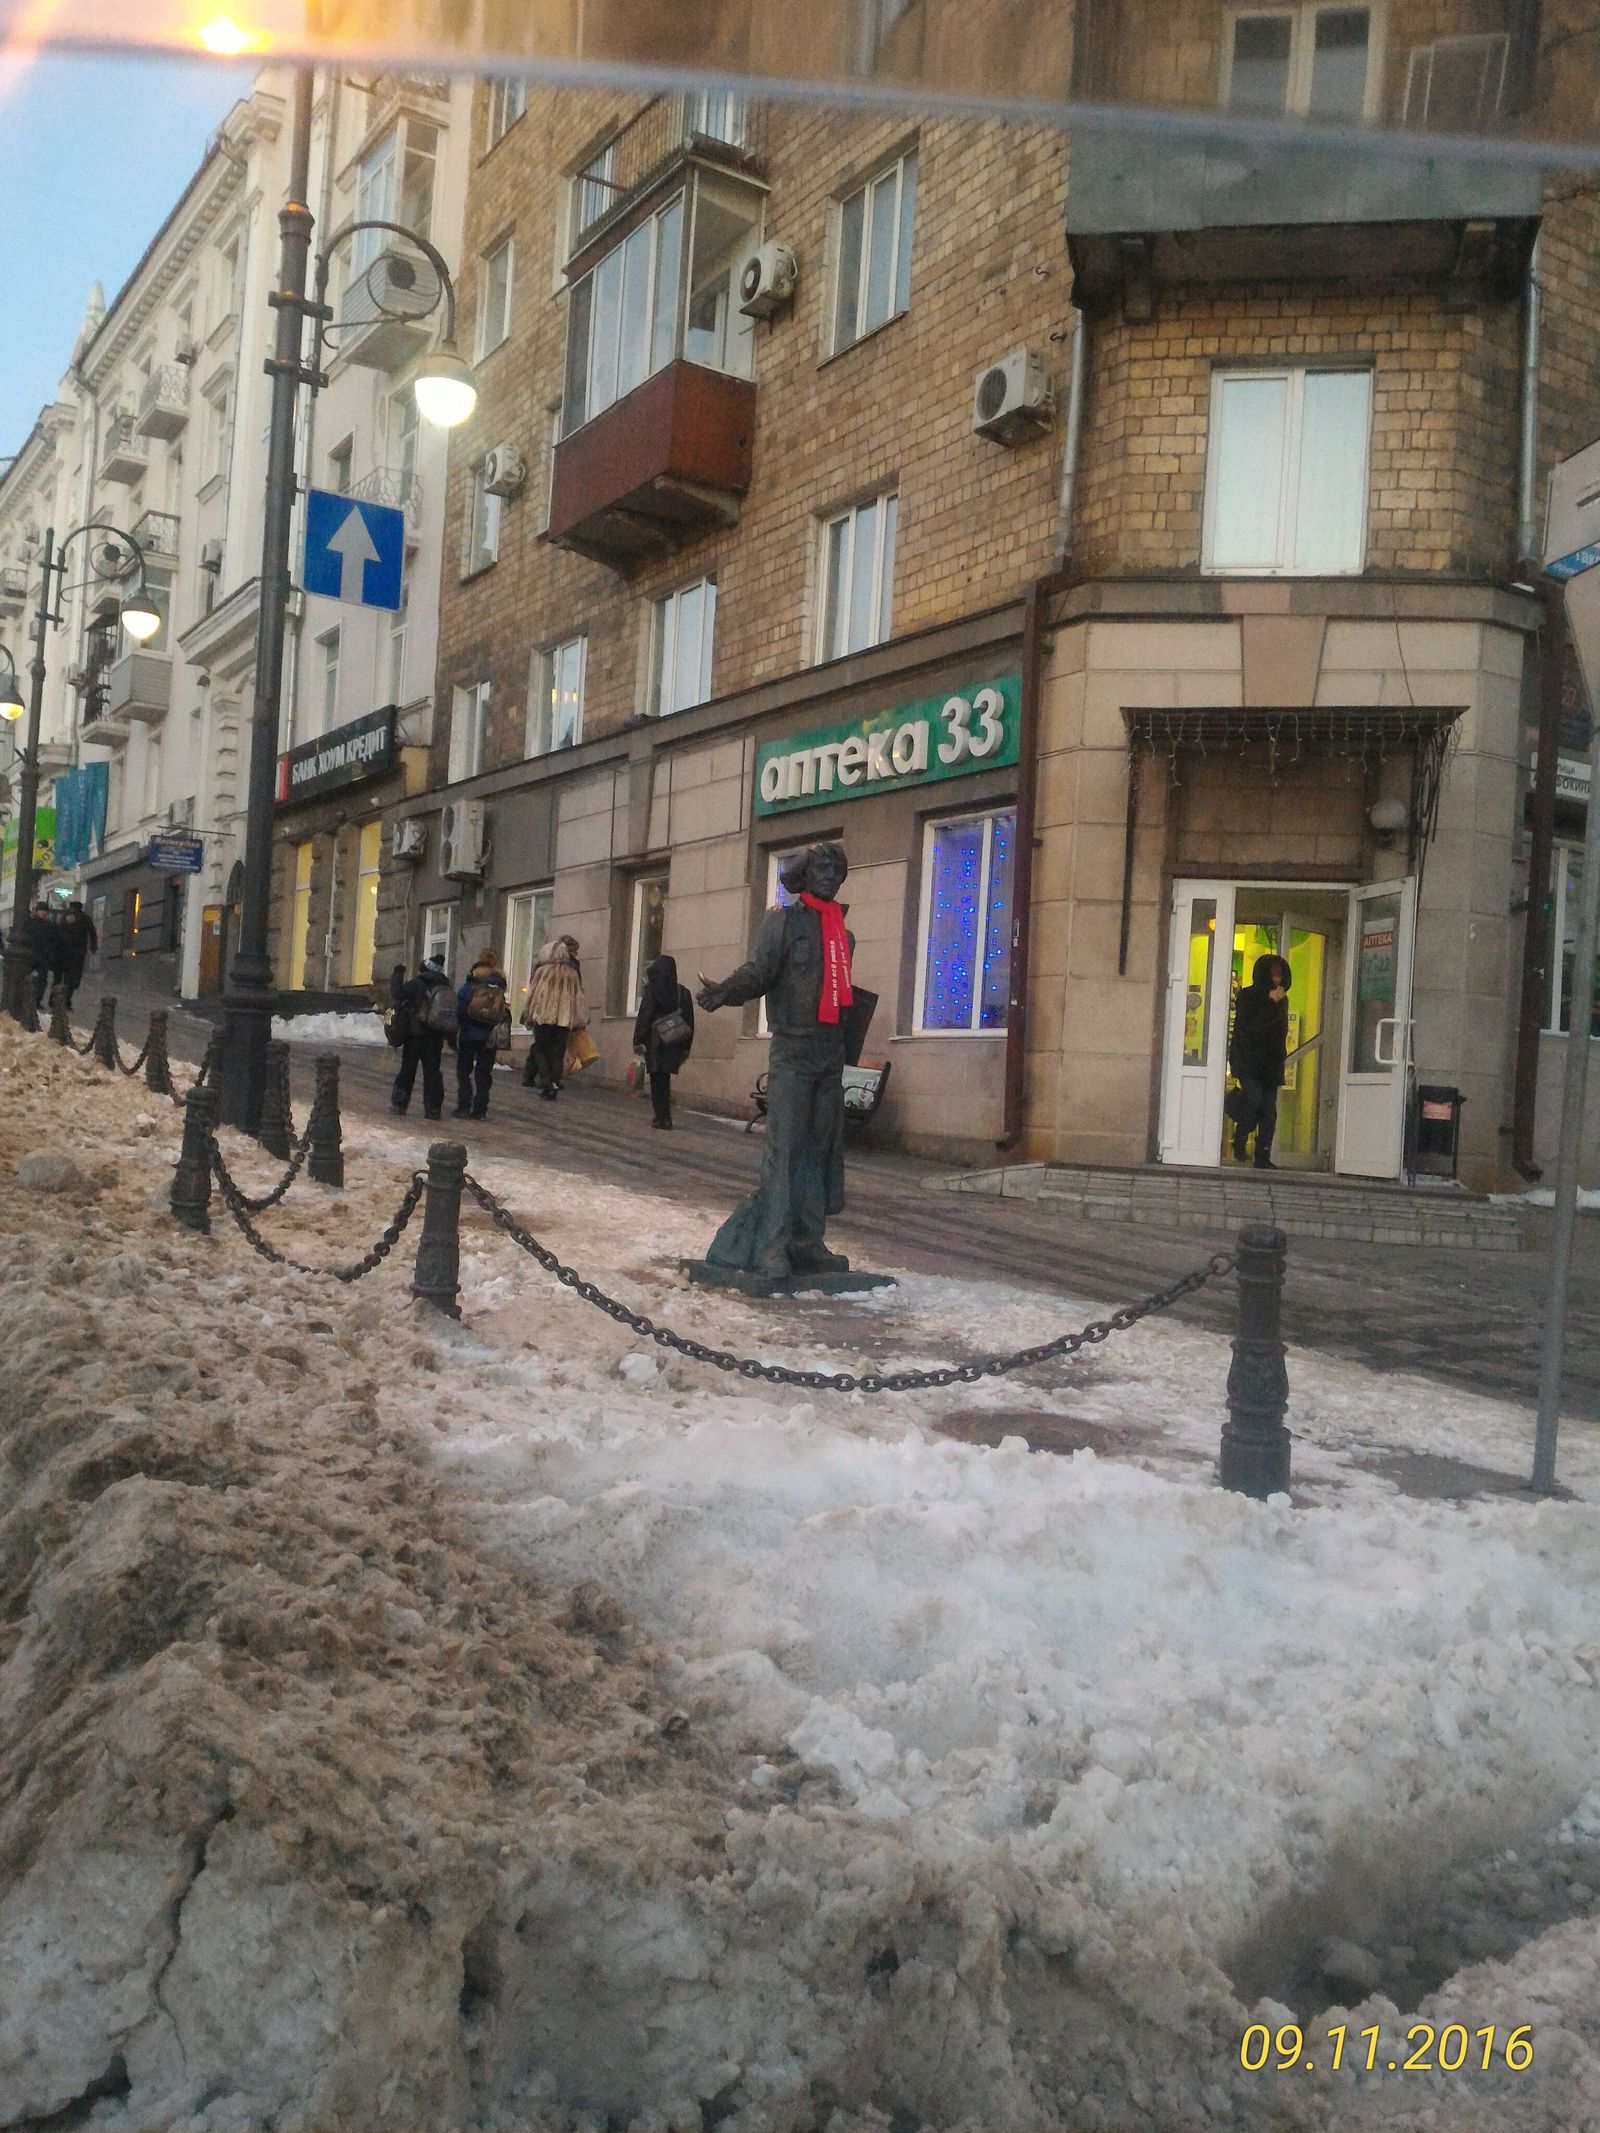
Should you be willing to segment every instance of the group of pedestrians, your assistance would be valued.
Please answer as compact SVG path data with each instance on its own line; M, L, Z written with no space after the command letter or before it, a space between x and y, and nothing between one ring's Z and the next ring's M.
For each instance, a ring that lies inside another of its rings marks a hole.
M411 977L397 964L391 978L390 1036L401 1054L390 1101L397 1114L408 1110L420 1072L424 1118L441 1119L445 1103L444 1050L453 1048L456 1066L456 1118L483 1119L488 1112L495 1060L511 1050L512 1020L509 979L491 951L477 955L461 985L455 986L441 957L426 956ZM558 1099L575 1045L596 1056L586 1036L589 1016L576 938L561 934L547 945L524 994L519 1019L531 1035L522 1080L546 1102ZM674 959L662 955L649 964L634 1033L634 1051L650 1089L655 1127L671 1128L671 1080L687 1059L693 1036L693 1004L687 989L678 984Z
M42 1016L47 1010L52 991L59 987L68 1010L83 979L88 957L99 948L97 929L80 899L73 898L60 910L44 899L37 900L19 930L30 960L37 1010Z

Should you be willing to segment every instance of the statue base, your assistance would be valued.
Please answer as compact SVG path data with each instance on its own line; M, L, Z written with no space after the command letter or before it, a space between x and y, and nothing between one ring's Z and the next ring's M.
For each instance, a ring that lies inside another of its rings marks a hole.
M897 1286L892 1276L854 1271L821 1271L774 1277L739 1268L724 1267L701 1260L680 1260L680 1268L692 1285L729 1290L752 1297L765 1298L812 1293L844 1295Z

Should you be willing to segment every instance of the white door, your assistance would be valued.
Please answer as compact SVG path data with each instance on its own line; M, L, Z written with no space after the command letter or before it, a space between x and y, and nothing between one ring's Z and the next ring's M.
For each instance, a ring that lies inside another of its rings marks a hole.
M1412 946L1415 910L1415 880L1410 878L1353 890L1346 950L1345 1006L1335 1166L1339 1172L1376 1178L1398 1178L1402 1166L1411 1028Z
M1233 884L1182 880L1175 884L1163 1057L1160 1158L1165 1163L1216 1167L1220 1163L1235 900Z

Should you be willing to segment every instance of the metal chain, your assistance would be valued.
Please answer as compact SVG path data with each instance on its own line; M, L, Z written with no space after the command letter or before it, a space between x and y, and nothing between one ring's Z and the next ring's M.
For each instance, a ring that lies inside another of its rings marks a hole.
M1204 1266L1167 1287L1080 1329L1005 1356L984 1357L964 1364L895 1372L854 1374L794 1369L737 1356L675 1333L613 1299L567 1266L531 1235L487 1188L468 1174L463 1187L498 1228L564 1286L646 1339L695 1361L749 1379L821 1391L900 1392L975 1383L1079 1352L1126 1330L1236 1269L1233 1255L1216 1252Z
M223 1199L245 1237L259 1255L271 1263L300 1273L351 1284L373 1271L388 1257L404 1232L427 1186L426 1172L415 1173L396 1212L372 1248L357 1261L346 1267L311 1267L280 1252L259 1234L250 1218L250 1206L229 1175L214 1136L207 1142L212 1171Z
M137 1076L144 1066L148 1057L149 1049L149 1040L148 1035L145 1044L131 1066L122 1063L120 1044L116 1049L116 1066L123 1075L129 1078Z
M268 1211L282 1200L296 1180L308 1157L319 1116L317 1107L314 1103L304 1131L293 1149L287 1170L276 1186L263 1196L253 1197L245 1194L235 1181L229 1179L241 1205L248 1213L257 1214ZM223 1161L219 1145L213 1141L216 1163L220 1165Z

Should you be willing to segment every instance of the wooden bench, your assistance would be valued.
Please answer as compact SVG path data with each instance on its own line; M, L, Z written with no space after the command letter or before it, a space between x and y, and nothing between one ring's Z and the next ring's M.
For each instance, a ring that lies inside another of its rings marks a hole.
M843 1070L843 1082L845 1121L847 1127L864 1128L873 1117L881 1103L890 1078L892 1061L875 1065L846 1066ZM768 1076L763 1072L751 1093L757 1114L746 1125L746 1134L750 1133L766 1117L768 1108L767 1092Z

